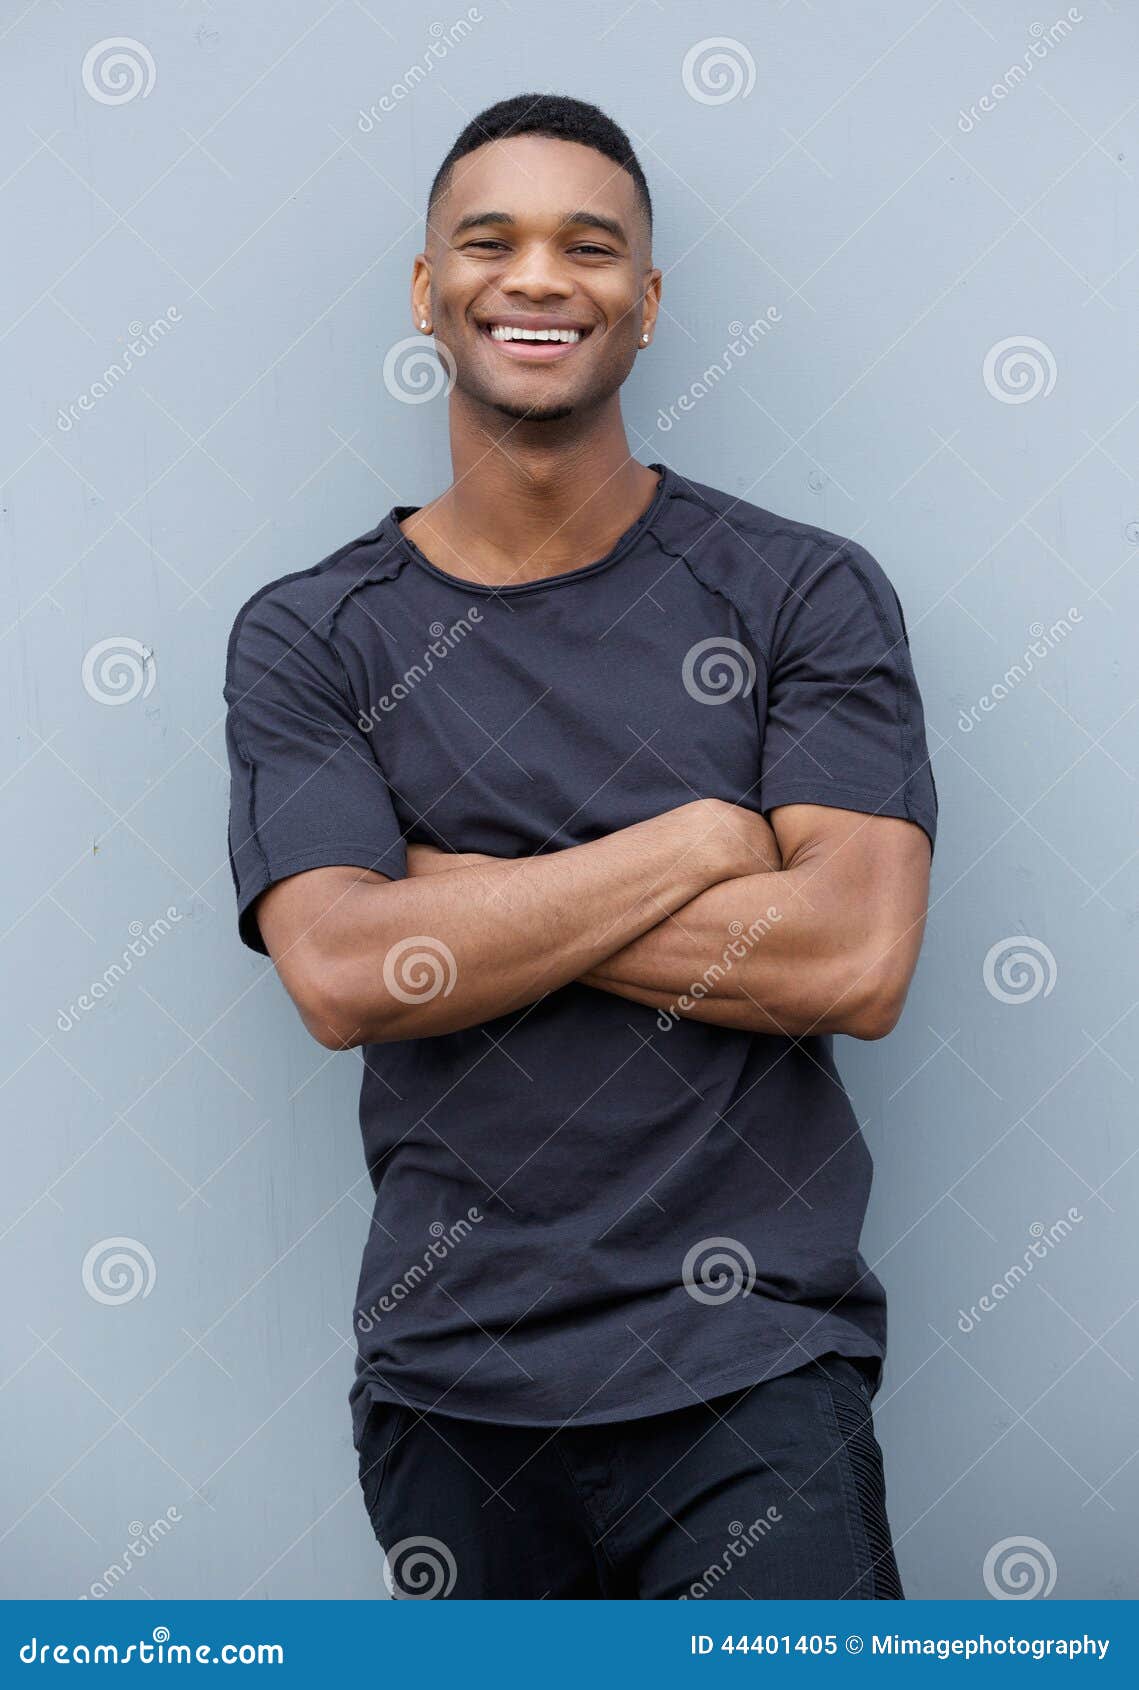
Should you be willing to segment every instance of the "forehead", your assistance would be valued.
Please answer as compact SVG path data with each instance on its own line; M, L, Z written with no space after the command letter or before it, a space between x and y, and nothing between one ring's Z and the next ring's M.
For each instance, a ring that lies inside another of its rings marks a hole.
M459 160L453 168L449 185L435 215L445 231L460 217L478 209L505 211L520 220L550 218L569 207L598 211L621 222L633 238L643 218L631 175L614 160L582 143L529 134L490 142Z

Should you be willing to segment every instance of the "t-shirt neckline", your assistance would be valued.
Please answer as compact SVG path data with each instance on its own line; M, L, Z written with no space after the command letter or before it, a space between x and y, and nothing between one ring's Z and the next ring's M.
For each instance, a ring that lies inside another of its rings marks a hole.
M652 463L647 466L658 473L659 480L650 503L603 557L591 563L536 580L495 585L452 574L436 566L399 527L399 523L422 507L416 506L395 506L389 511L383 525L389 539L417 566L441 582L465 592L497 597L521 595L530 592L559 587L591 576L613 564L631 548L660 513L671 491L672 472L663 463Z

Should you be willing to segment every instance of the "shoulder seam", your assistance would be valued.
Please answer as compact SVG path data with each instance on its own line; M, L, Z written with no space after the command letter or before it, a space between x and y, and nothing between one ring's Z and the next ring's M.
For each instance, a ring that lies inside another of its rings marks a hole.
M308 568L289 572L264 584L242 605L235 618L227 646L225 681L225 690L228 690L237 642L247 616L263 598L272 592L293 582L316 576L322 571L331 569L354 550L370 541L379 532L378 528L353 539ZM343 599L351 595L364 582L362 578L349 586L328 606L328 612L335 618Z
M858 543L851 538L806 522L799 522L770 513L777 520L770 526L760 520L744 515L737 520L731 515L737 508L748 506L751 502L741 497L734 500L730 511L726 514L720 511L704 497L688 485L682 485L671 494L673 498L684 499L705 510L721 521L736 520L736 526L742 528L749 525L771 538L781 537L793 540L804 540L818 544L831 543L835 549L834 554Z
M731 606L748 632L756 649L756 654L763 663L768 677L771 673L771 653L769 647L758 637L752 624L750 615L738 601L733 592L722 583L713 585L703 578L686 554L680 554L689 573L705 591L715 593Z
M718 594L731 606L748 632L769 675L771 666L769 650L763 641L757 637L749 615L732 594L723 584L712 585L700 575L685 550L674 547L660 532L655 523L651 528L658 545L667 554L683 562L689 574L705 591ZM688 488L684 487L674 492L670 497L681 499L687 499L719 520L719 514L709 502Z

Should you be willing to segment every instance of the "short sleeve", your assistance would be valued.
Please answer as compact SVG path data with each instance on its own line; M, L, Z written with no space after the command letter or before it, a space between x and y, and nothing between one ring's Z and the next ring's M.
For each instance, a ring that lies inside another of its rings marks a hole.
M907 819L922 827L934 847L938 801L927 749L922 702L913 669L902 607L887 577L871 555L851 541L844 546L805 570L786 597L775 627L770 658L766 725L762 750L760 798L765 813L785 804L808 803Z
M227 704L226 735L230 771L229 854L237 899L239 934L246 945L267 955L252 906L270 885L296 873L324 866L345 865L371 869L399 879L406 875L406 849L387 782L376 759L339 660L320 624L311 625L303 609L274 588L247 606L236 622L230 639L224 695Z

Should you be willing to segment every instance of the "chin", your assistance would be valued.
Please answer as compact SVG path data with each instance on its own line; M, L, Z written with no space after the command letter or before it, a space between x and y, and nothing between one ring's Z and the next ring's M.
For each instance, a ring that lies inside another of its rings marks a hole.
M551 422L563 419L574 414L576 407L569 404L556 405L547 407L519 406L503 401L494 403L494 407L499 413L518 420L533 422Z

